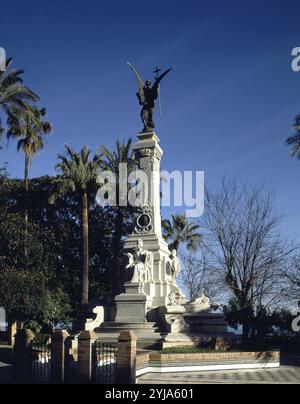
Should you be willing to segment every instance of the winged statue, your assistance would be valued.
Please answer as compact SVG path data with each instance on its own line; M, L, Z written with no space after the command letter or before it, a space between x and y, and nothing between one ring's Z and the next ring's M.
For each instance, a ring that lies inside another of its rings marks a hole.
M141 113L141 118L144 125L143 132L152 132L155 126L153 119L156 103L159 93L160 83L163 79L172 69L172 68L169 69L156 78L155 82L152 87L152 81L148 80L144 82L140 75L135 68L135 67L128 62L128 64L134 73L137 79L138 83L138 91L137 95L140 105L143 107Z

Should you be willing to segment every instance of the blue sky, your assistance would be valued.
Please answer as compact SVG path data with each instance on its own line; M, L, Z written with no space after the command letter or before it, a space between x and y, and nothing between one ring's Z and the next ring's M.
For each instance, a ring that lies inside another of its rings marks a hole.
M294 116L300 112L300 74L291 71L291 49L300 45L299 26L300 0L209 1L189 0L184 1L156 0L149 2L112 0L108 2L96 0L76 1L17 0L1 4L0 25L0 43L14 59L15 66L25 68L25 82L41 96L41 104L48 108L50 121L54 124L55 132L48 138L45 150L34 161L30 176L53 174L56 155L63 150L63 144L70 144L78 150L84 143L96 150L102 144L112 147L116 138L134 138L141 128L137 103L135 96L136 86L135 79L126 65L127 59L135 65L145 78L152 77L153 68L158 64L163 68L173 66L174 70L162 85L163 119L157 118L157 132L165 152L163 168L167 170L205 170L207 185L215 186L224 175L247 184L265 184L276 191L276 208L286 216L281 226L285 234L299 239L300 161L291 158L283 140L290 134ZM11 144L8 151L0 150L0 162L7 161L11 176L23 176L23 157L15 152L15 145Z

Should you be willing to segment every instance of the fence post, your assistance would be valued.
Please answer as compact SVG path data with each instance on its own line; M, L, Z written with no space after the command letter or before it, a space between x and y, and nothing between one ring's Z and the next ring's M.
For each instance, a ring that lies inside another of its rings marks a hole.
M8 345L9 345L13 348L14 348L15 342L15 338L17 331L17 323L15 322L11 322L11 320L8 324Z
M92 331L82 331L78 338L78 378L80 383L86 384L90 384L92 380L93 354L93 345L96 339L96 334Z
M27 374L28 368L27 363L28 359L28 351L30 348L31 343L34 338L34 334L30 330L26 329L22 329L17 332L15 337L14 356L14 368L15 376L17 380L26 380L27 376L31 376Z
M117 364L117 384L136 384L136 357L137 343L137 339L134 333L130 331L123 331L118 338Z
M67 331L63 330L56 330L52 336L51 342L51 382L55 384L63 384L65 379L65 342L69 335Z

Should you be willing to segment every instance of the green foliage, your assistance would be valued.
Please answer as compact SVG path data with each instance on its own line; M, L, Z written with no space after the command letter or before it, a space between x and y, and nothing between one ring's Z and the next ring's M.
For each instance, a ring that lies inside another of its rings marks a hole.
M24 322L34 317L36 312L43 308L45 303L45 294L46 290L44 277L40 273L34 272L34 273L11 269L2 269L0 272L0 305L5 308L7 315L10 320Z
M3 269L9 268L33 270L39 269L39 271L50 276L52 262L55 258L52 253L52 247L54 247L56 243L54 236L51 232L46 230L42 233L36 224L29 224L26 229L24 217L17 213L12 213L0 212L0 270Z
M291 311L285 308L281 308L283 309L278 309L273 312L270 317L270 321L272 326L275 327L274 331L274 335L281 337L288 336L293 336L296 334L292 331L291 327L292 321L293 321L295 317L291 312Z
M76 194L80 197L83 192L89 192L95 189L98 171L102 164L100 156L95 155L91 159L92 152L85 145L77 154L70 146L66 146L66 155L60 154L57 156L59 161L56 166L56 170L58 171L59 175L55 182L60 193L66 195L72 193ZM56 198L52 198L52 203Z
M71 309L70 301L68 296L60 287L54 291L46 293L46 310L42 312L38 318L38 322L46 326L51 330L58 324L60 324L66 327L70 321L70 317Z
M226 320L232 328L236 328L242 324L251 325L255 316L254 312L254 308L252 304L248 301L243 304L241 304L237 299L233 299L229 301L228 305L223 307Z
M189 251L195 251L199 245L201 241L202 237L199 231L200 227L196 224L187 218L186 215L178 215L172 215L172 220L163 220L162 224L163 230L163 234L166 241L170 242L169 246L170 250L175 249L178 251L180 246L184 243Z
M24 208L24 188L23 181L5 177L0 183L0 269L13 268L24 270L26 264L29 270L43 272L52 291L60 287L69 296L72 308L72 317L76 314L79 308L81 288L81 228L80 224L81 210L77 195L71 194L66 195L58 194L53 204L49 204L49 198L56 190L55 178L47 177L32 179L28 201L28 208L30 220L28 227L28 257L24 253L25 226L22 212ZM95 298L100 299L103 304L109 303L114 299L113 270L112 264L114 257L114 232L116 216L116 211L112 208L103 209L94 202L89 204L89 230L90 240L89 245L90 291L91 301ZM131 231L131 212L124 210L124 226L122 230L122 237L121 248L123 248L124 239ZM91 195L90 200L95 201L95 190Z
M232 299L227 306L224 306L224 311L225 317L230 326L236 329L239 325L243 325L244 329L244 338L246 339L250 337L257 339L261 339L267 336L293 336L296 334L291 330L291 325L294 317L290 311L284 308L278 309L272 312L263 307L255 307L249 302L242 306L239 303L236 299Z
M68 322L71 309L67 295L60 289L51 292L48 287L46 277L42 273L30 271L25 271L13 269L0 270L0 306L5 308L9 321L17 321L22 323L36 332L40 332L43 326L47 326L51 328L58 322Z
M113 173L116 179L116 207L107 208L114 217L114 222L111 229L113 236L113 260L112 264L113 270L113 274L114 294L118 294L122 292L124 282L123 282L121 269L122 259L121 255L124 238L132 228L132 216L134 212L134 208L130 206L126 207L121 206L119 198L121 192L126 192L123 195L123 199L127 200L127 190L131 189L133 185L128 182L127 187L123 187L120 189L120 164L126 164L128 177L137 167L137 162L135 161L134 154L131 148L132 142L130 138L128 141L116 141L115 148L112 152L103 145L100 148L100 155L102 162L103 169Z
M52 129L51 123L45 121L46 109L44 108L40 109L25 102L23 105L15 105L10 108L7 113L8 115L7 123L9 129L7 133L7 139L18 139L17 149L19 152L21 149L28 158L30 163L37 152L43 149L44 143L43 136L50 133Z
M0 71L0 116L2 111L3 111L7 114L13 107L18 106L22 106L27 101L32 101L34 102L38 100L38 96L32 92L29 88L24 85L22 81L23 70L11 69L12 59L8 59L6 65L6 71L4 72ZM0 120L0 139L4 130Z

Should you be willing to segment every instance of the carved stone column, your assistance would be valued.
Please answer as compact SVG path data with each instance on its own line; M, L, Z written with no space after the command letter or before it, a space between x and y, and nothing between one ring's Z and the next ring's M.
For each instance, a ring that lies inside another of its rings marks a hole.
M170 292L170 282L167 276L166 271L167 263L170 262L170 252L167 244L162 237L162 233L160 201L160 167L163 151L160 146L158 136L153 132L141 133L138 137L139 140L133 147L139 167L147 176L148 180L148 193L147 204L141 208L137 214L134 232L127 241L125 245L125 250L132 251L140 238L143 241L145 249L153 253L154 258L153 273L153 282L149 282L144 285L145 294L153 299L153 308L166 305L167 301L167 297Z

